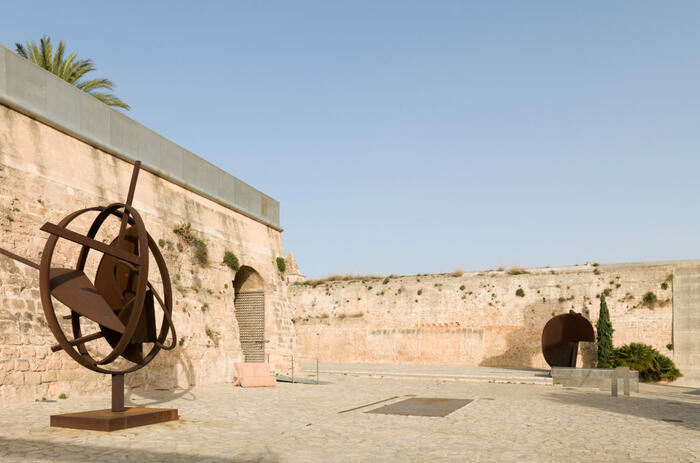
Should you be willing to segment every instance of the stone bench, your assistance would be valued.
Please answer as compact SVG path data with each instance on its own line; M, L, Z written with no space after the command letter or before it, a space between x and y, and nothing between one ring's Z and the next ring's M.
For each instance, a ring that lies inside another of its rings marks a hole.
M551 374L554 384L558 383L566 387L582 387L597 388L603 391L610 391L611 387L614 369L596 368L580 368L552 367ZM630 388L632 392L639 392L639 372L634 370L629 370L628 373ZM622 376L618 375L617 381L623 380Z
M233 386L250 387L261 387L276 386L276 378L270 375L270 367L268 363L251 363L243 362L234 364L237 374L237 378Z

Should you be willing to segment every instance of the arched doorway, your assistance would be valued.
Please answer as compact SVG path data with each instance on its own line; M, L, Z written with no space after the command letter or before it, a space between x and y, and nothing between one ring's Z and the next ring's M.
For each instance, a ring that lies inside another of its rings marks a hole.
M245 362L253 362L258 363L265 362L265 313L264 282L260 274L250 267L244 266L237 271L233 284L235 293L234 298L234 309L239 328L239 336Z

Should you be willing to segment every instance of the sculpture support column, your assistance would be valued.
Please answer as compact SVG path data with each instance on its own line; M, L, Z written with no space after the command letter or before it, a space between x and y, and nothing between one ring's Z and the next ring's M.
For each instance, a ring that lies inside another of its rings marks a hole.
M112 374L112 412L121 412L125 411L124 400L124 374Z

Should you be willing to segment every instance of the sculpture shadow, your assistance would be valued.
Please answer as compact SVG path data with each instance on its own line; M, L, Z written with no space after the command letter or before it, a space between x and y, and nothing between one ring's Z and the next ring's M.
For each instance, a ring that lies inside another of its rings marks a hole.
M562 314L569 311L560 304L555 306L550 303L533 303L522 308L524 324L506 335L506 349L500 354L483 359L479 366L505 368L509 367L525 369L532 368L533 360L537 357L542 355L542 331L545 325L554 314ZM591 367L597 356L595 343L581 342L579 346L578 367ZM588 309L584 307L582 314L588 318Z
M550 393L548 400L566 405L594 408L608 412L667 422L667 423L698 431L700 430L700 403L687 401L679 402L678 400L687 399L678 392L671 396L667 395L658 398L642 397L633 395L628 397L621 396L617 397L611 397L609 392L604 392L588 390L564 390ZM678 397L677 401L670 397Z
M265 453L242 457L234 457L199 455L177 452L123 448L61 442L47 442L42 440L18 439L0 437L0 447L3 451L4 457L22 458L29 452L33 454L51 454L50 460L55 462L92 463L96 461L122 461L147 463L148 462L192 463L205 461L211 463L275 463L279 461L279 456L269 451Z
M191 391L196 384L193 365L189 357L183 349L177 348L166 356L159 356L153 362L153 367L158 368L158 374L153 376L157 382L149 384L149 373L148 368L135 373L136 376L143 371L142 379L149 386L145 387L127 388L125 395L125 400L127 404L147 407L167 403L179 399L192 401L197 398ZM184 372L187 384L183 388L178 384L177 365L181 365ZM137 399L146 399L146 402Z
M540 340L537 336L537 331L533 324L529 324L526 326L522 326L516 330L511 332L506 335L506 341L507 345L506 349L502 354L486 358L478 366L489 367L507 368L507 367L524 369L532 367L532 360L541 350L540 344L534 342L535 339Z

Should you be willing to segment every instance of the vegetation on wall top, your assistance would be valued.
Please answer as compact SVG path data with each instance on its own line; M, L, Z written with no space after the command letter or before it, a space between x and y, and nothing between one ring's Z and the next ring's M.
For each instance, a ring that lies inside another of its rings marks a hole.
M510 275L514 275L527 274L531 273L521 267L517 266L511 268L506 272Z
M286 263L285 259L281 257L277 257L276 259L276 263L279 271L281 272L285 272L286 268Z

